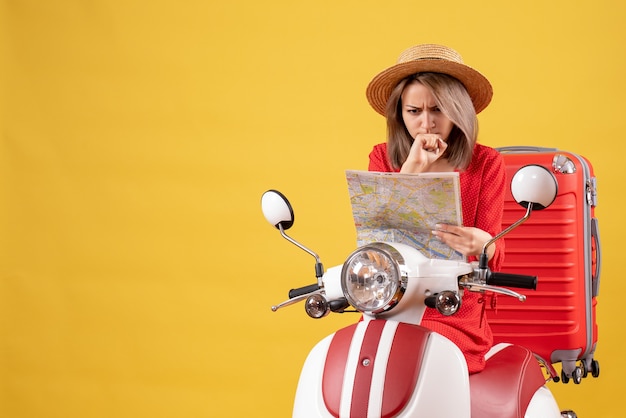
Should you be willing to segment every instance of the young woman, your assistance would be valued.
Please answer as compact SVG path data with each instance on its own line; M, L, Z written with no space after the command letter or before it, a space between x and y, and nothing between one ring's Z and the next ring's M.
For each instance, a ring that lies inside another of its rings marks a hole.
M370 105L387 119L387 142L375 145L370 154L369 171L413 173L459 171L463 218L463 226L438 225L434 234L443 242L472 260L482 251L483 245L501 230L505 185L504 163L500 154L494 149L477 143L478 125L476 115L488 105L492 96L492 86L481 73L464 64L458 52L441 45L424 44L412 47L401 54L396 64L378 74L367 87L366 94ZM484 299L481 294L465 292L460 310L453 316L446 317L429 308L421 324L447 337L457 344L465 355L470 373L481 371L485 364L484 356L493 344L492 332L484 316ZM503 260L504 241L500 240L489 248L489 265L494 270L498 270Z

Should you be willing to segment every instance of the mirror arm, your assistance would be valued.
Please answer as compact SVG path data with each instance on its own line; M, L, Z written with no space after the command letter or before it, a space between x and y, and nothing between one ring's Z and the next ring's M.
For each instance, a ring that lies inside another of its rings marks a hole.
M278 226L280 232L283 237L290 242L311 255L315 258L316 262L315 267L315 273L318 280L318 284L321 288L323 284L321 279L324 273L324 269L320 259L318 255L314 252L290 237L285 233L281 222Z
M495 242L504 236L524 222L530 217L533 207L533 203L529 201L526 213L524 216L501 232L484 244L480 257L479 262L479 269L482 271L486 271L488 268L488 261L487 248Z

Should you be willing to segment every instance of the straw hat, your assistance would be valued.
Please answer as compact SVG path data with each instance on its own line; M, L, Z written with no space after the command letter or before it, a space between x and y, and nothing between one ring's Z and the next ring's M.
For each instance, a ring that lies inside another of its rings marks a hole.
M378 113L385 115L386 105L393 89L402 79L411 75L422 72L433 72L446 74L456 78L465 86L473 102L476 113L480 112L490 103L493 92L490 82L478 71L464 64L459 53L445 46L433 44L421 44L405 50L398 59L396 64L376 75L369 84L366 90L366 95L370 104Z

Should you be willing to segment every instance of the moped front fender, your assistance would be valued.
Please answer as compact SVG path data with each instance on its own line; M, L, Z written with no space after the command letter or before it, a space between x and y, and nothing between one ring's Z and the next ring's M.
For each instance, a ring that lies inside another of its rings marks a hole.
M327 337L316 345L306 359L298 384L293 413L293 417L342 417L359 416L376 417L395 416L399 417L470 418L470 394L467 367L462 352L448 339L420 326L393 321L374 320L349 326Z

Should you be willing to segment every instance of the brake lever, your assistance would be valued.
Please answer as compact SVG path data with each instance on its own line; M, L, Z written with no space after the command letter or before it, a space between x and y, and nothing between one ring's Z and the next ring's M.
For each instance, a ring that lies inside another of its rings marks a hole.
M517 292L510 290L510 289L493 286L485 284L481 284L468 282L459 282L460 286L470 291L479 292L483 292L487 291L495 293L513 297L517 299L521 302L525 302L526 296Z
M272 311L275 312L279 309L299 302L305 300L310 296L316 294L322 293L323 289L319 289L314 291L301 295L291 298L277 305L273 305L271 308Z

